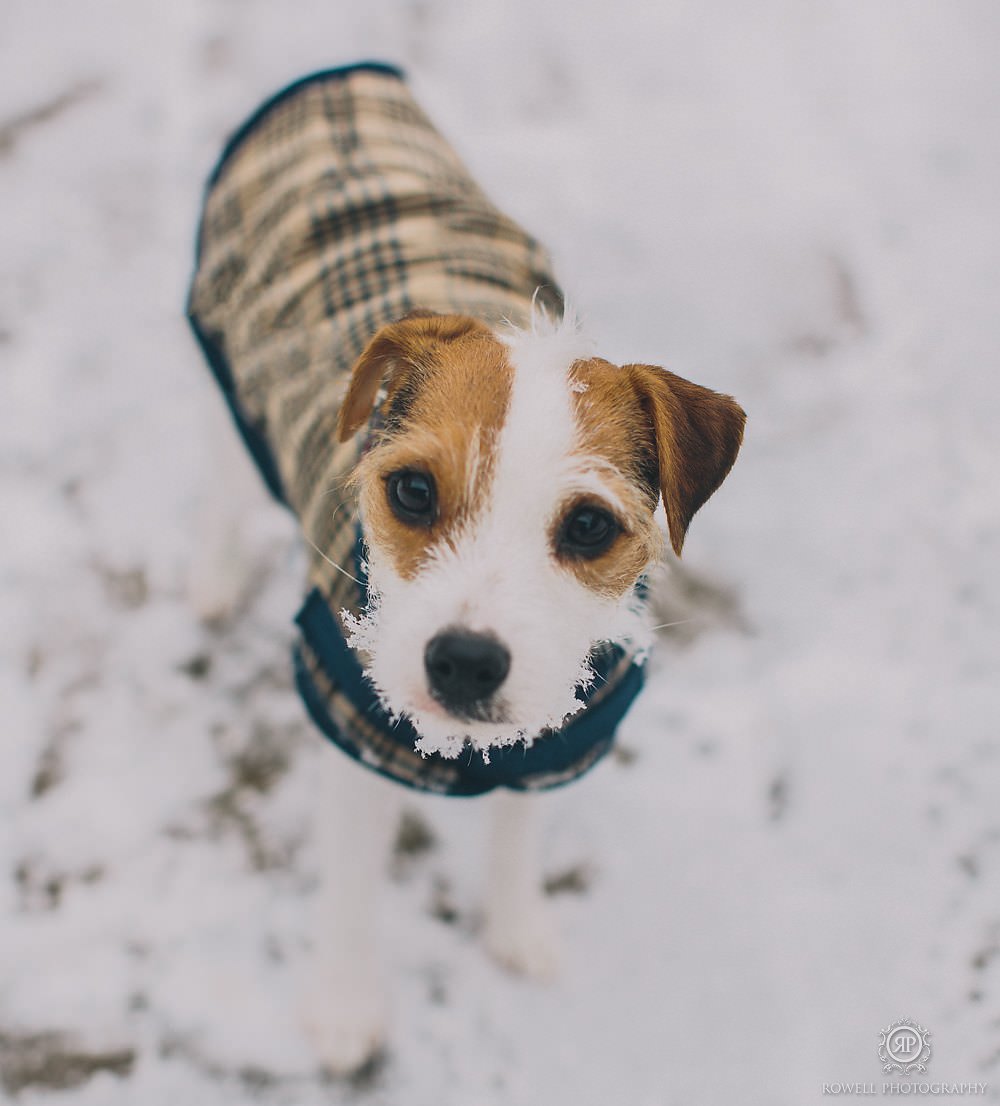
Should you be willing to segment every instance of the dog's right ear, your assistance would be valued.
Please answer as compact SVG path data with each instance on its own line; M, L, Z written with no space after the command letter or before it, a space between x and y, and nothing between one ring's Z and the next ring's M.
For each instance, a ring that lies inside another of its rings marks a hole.
M388 400L412 373L426 371L430 366L435 348L477 330L485 330L484 325L471 317L459 315L440 315L426 310L415 310L394 323L384 326L371 339L354 366L348 390L340 410L338 421L338 439L345 442L370 419L380 387L385 386Z

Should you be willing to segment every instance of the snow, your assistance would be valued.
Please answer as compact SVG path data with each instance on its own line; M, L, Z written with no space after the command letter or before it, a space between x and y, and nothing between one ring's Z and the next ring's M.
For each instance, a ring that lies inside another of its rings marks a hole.
M0 14L0 374L0 487L5 519L0 581L0 820L0 1090L27 1103L102 1106L137 1103L646 1104L823 1102L822 1083L880 1080L878 1031L907 1016L933 1032L928 1079L986 1082L1000 1101L1000 712L998 459L1000 251L1000 10L989 0L695 2L462 5L449 0L342 7L318 3L7 0ZM548 988L509 978L485 958L477 938L482 814L472 802L420 802L437 844L398 863L383 918L395 1000L391 1054L365 1082L325 1082L296 1024L296 991L309 971L308 919L322 863L308 829L314 758L328 753L308 725L289 681L287 651L302 562L282 513L263 502L251 536L261 565L253 602L230 630L199 628L183 597L203 472L203 416L219 403L181 316L201 187L225 135L269 93L305 71L364 57L400 61L428 110L499 203L549 244L564 282L606 357L650 361L737 396L751 416L744 451L726 485L693 523L684 563L733 590L746 628L725 614L661 647L650 686L622 728L623 756L549 800L549 871L584 870L583 891L552 897L568 945L564 978Z

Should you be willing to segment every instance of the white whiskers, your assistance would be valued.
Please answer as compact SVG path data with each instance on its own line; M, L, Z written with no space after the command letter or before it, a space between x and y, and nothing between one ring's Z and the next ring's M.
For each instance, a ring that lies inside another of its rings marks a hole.
M308 545L326 561L329 565L348 578L362 587L365 586L364 582L351 574L325 554L307 535L303 534Z
M303 530L302 533L305 540L310 547L317 553L332 567L349 579L356 583L364 589L365 583L345 570L342 566L335 562L320 549ZM335 511L331 522L335 520L337 515L347 504L341 503Z

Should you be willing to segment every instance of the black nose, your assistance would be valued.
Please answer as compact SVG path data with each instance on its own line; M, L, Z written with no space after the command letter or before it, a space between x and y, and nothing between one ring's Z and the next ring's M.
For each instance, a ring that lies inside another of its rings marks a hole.
M425 665L431 693L444 706L458 714L475 714L475 708L483 704L501 685L507 676L510 668L510 654L502 644L492 637L463 630L451 629L438 634L430 641L425 651Z

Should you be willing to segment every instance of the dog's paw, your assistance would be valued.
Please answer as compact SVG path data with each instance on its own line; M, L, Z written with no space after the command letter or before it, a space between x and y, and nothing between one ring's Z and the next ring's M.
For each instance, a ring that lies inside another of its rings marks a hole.
M385 1006L381 996L376 993L363 993L354 989L339 988L314 993L307 1002L303 1011L303 1027L324 1068L334 1076L346 1076L355 1074L377 1059L385 1046L387 1025Z
M550 981L558 976L562 960L562 943L552 915L542 901L530 907L513 913L503 910L492 911L488 916L484 934L484 941L489 954L504 968L529 978L541 981Z

